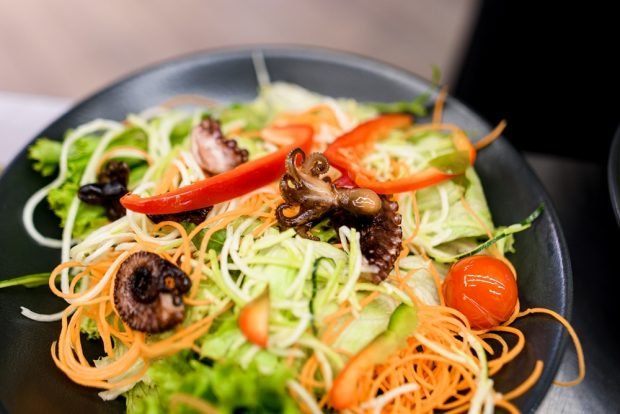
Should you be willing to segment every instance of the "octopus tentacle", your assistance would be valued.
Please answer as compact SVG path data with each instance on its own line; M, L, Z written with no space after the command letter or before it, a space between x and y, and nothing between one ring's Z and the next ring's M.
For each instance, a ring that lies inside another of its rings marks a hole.
M305 159L302 163L302 170L306 173L310 174L314 177L319 177L319 176L327 173L330 167L329 163L327 159L323 154L319 153L313 153Z
M302 178L300 174L296 165L296 161L299 154L300 155L302 164L305 162L305 154L302 149L298 148L294 148L289 154L285 162L285 168L288 175L292 178L293 182L298 183L302 182Z
M292 205L284 203L277 207L276 212L276 217L278 220L279 224L287 228L296 227L303 225L317 219L321 217L320 212L315 211L311 210L299 211L296 215L292 216L287 216L284 211L294 206Z
M230 170L247 161L249 155L247 150L239 148L235 139L226 139L221 130L220 123L212 118L208 117L193 129L191 137L193 155L202 169L210 175L216 175Z
M370 266L376 267L376 272L364 274L363 277L374 283L378 283L386 279L402 249L402 239L401 216L398 212L398 203L385 196L381 196L382 202L382 207L379 213L371 217L355 217L342 210L331 216L330 223L336 229L344 226L356 228L360 233L360 245L362 253Z

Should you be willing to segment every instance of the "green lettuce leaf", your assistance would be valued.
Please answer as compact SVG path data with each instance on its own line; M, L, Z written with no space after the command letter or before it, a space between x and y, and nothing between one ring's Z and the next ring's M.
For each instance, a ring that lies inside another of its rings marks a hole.
M405 113L412 114L419 117L425 117L428 113L426 106L428 103L430 96L427 92L419 95L411 101L404 101L384 103L382 102L369 103L368 105L372 107L382 114L399 113Z
M50 190L48 196L48 200L50 207L61 220L60 224L61 228L65 226L69 208L79 188L77 181L82 173L69 177L67 181L58 188ZM81 239L94 230L106 224L108 220L105 214L105 209L101 206L91 205L80 203L73 230L73 238Z
M397 303L386 295L382 295L363 308L359 315L341 334L332 346L337 349L342 349L352 354L358 353L376 337L387 329L390 317L396 307Z
M60 142L54 141L47 138L39 138L34 144L29 147L28 152L28 157L34 161L33 166L34 170L41 173L41 175L45 177L50 176L57 170L61 153L62 145Z
M229 361L216 363L210 366L193 358L189 352L181 352L173 356L153 363L149 369L145 380L126 393L127 412L131 414L165 412L171 411L171 404L175 404L175 395L184 395L204 400L222 414L242 413L278 413L291 414L301 412L292 397L288 394L286 383L292 377L292 373L283 365L269 375L263 374L256 363L244 370L234 363ZM196 412L180 403L176 403L177 413L185 413Z
M55 189L50 190L47 197L50 208L61 219L60 226L65 226L69 208L79 189L81 177L100 139L97 135L89 135L79 139L69 148L67 162L67 176L65 182ZM58 169L61 153L62 143L46 138L39 138L29 149L28 154L33 163L33 168L44 176L50 176ZM108 223L104 207L80 203L73 230L73 238L81 239L94 230ZM110 148L117 146L131 146L145 150L147 146L147 138L145 132L138 128L128 128L117 137L110 146ZM146 169L146 165L143 161L132 158L124 159L131 168L130 183L134 182L142 176Z

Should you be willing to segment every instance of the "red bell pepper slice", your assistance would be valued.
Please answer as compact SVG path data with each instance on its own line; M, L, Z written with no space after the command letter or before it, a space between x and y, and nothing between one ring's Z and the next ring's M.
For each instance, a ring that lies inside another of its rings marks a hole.
M147 214L173 214L208 207L240 196L270 183L280 178L285 170L285 160L287 156L293 149L300 147L306 152L310 151L313 138L313 130L310 126L302 125L291 125L283 127L271 127L272 132L291 138L291 143L281 147L276 151L258 159L247 162L231 170L205 179L195 183L161 195L143 198L133 194L128 194L121 198L122 205L129 210Z
M371 152L376 141L393 129L411 126L412 118L406 115L383 115L361 124L356 128L336 139L327 149L324 153L331 165L337 168L350 177L359 187L371 189L379 194L391 194L410 191L430 186L450 179L462 174L462 172L450 172L434 166L430 166L414 174L401 178L383 182L370 177L360 169L359 161L366 155ZM465 134L453 133L453 143L457 152L462 152L467 154L469 166L474 163L476 155L475 149Z

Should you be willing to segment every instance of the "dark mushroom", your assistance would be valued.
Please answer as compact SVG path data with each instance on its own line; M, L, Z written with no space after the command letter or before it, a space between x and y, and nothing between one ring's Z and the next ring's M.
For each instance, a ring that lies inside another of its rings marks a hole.
M80 187L78 191L78 198L85 203L93 205L100 205L104 207L109 220L114 221L126 214L126 209L120 204L120 198L128 192L127 186L129 175L129 167L125 162L113 160L107 163L105 167L98 176L97 183L87 184Z
M114 294L114 304L122 320L134 330L150 333L159 333L171 329L182 321L184 317L184 304L181 296L190 290L191 284L189 277L174 264L165 260L153 253L141 251L131 255L122 263L115 277Z
M305 154L301 149L297 148L290 153L286 161L286 172L280 182L280 192L285 202L278 206L276 213L276 217L280 225L285 228L295 228L301 236L313 239L315 238L307 233L310 226L330 212L337 210L344 210L355 216L371 216L377 214L381 209L381 200L378 195L371 190L358 188L339 188L334 185L329 177L325 176L329 170L329 163L323 154L315 153L306 158ZM286 215L286 210L298 207L298 212L291 216ZM297 158L301 158L301 165L297 165Z
M191 137L192 148L192 152L195 158L202 169L210 175L216 175L230 170L247 161L249 155L247 150L238 148L236 141L232 139L226 139L221 130L219 122L209 117L205 119L193 129Z

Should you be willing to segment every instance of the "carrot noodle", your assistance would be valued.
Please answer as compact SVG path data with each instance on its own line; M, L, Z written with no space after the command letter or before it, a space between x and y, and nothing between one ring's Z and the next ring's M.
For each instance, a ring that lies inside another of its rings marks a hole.
M191 240L188 236L187 232L184 227L180 224L176 222L170 221L165 221L155 224L154 230L158 230L166 226L172 227L176 229L180 234L182 238L182 245L172 257L171 262L177 263L182 254L185 260L182 260L180 267L185 273L189 273L191 270L191 251L190 247L191 243Z
M478 223L481 228L486 234L489 239L493 237L491 229L487 225L473 209L467 201L462 195L460 201L462 205L469 215Z
M443 292L442 285L441 277L434 263L430 260L426 254L422 251L422 255L429 264L429 270L433 278L433 279L439 299L440 305L445 305L445 300Z
M439 124L442 118L443 110L448 93L448 89L447 86L443 86L437 96L435 105L432 118L432 124Z
M477 141L473 144L475 149L478 150L483 148L489 145L501 136L501 134L507 125L506 121L502 120L491 132L482 138Z
M492 360L488 364L490 376L494 374L502 368L506 364L514 359L523 349L525 345L525 337L522 332L515 328L507 326L500 326L493 329L496 332L504 332L514 334L517 338L517 343L510 350L507 346L503 348L499 356ZM507 343L503 342L499 342L504 346Z
M321 126L326 125L336 128L342 131L343 126L341 124L333 110L329 105L317 105L306 110L306 111L299 113L284 113L279 115L274 119L273 124L277 126L282 126L296 124L304 124L312 126L315 133L319 132Z
M569 381L554 381L555 386L556 385L567 387L579 384L585 377L585 359L581 343L574 329L566 319L556 312L552 310L544 308L530 308L520 313L517 317L521 317L537 313L549 315L555 319L563 325L569 334L575 347L578 361L578 368L579 372L576 379Z
M146 161L148 165L152 165L154 162L152 157L145 151L135 147L125 146L119 146L111 149L105 153L101 158L96 167L96 171L100 171L103 166L109 160L116 157L121 156L126 156L129 154L138 158L142 158Z
M165 193L172 190L174 185L174 181L180 172L178 168L174 163L170 163L169 167L166 170L162 178L159 182L154 191L154 195L164 194Z
M462 195L460 201L462 205L466 211L480 226L486 234L490 240L493 236L492 231L477 213L473 209L467 201ZM505 259L503 254L502 254L495 243L487 249L491 255L507 264L511 271L516 277L516 271L513 266L509 261Z
M420 213L418 204L417 199L417 191L414 190L411 194L412 200L412 206L414 214L414 220L415 228L412 234L407 238L403 244L407 245L416 238L419 232L421 220L420 222Z
M189 305L198 307L199 306L204 306L212 304L214 302L210 299L196 299L185 297L183 302Z
M527 379L519 386L510 392L503 395L502 399L510 400L518 397L522 395L530 388L531 388L540 377L544 366L543 362L539 360L536 363L533 371Z
M501 399L495 401L495 406L503 408L508 411L509 414L518 414L519 410L512 404L508 401Z

